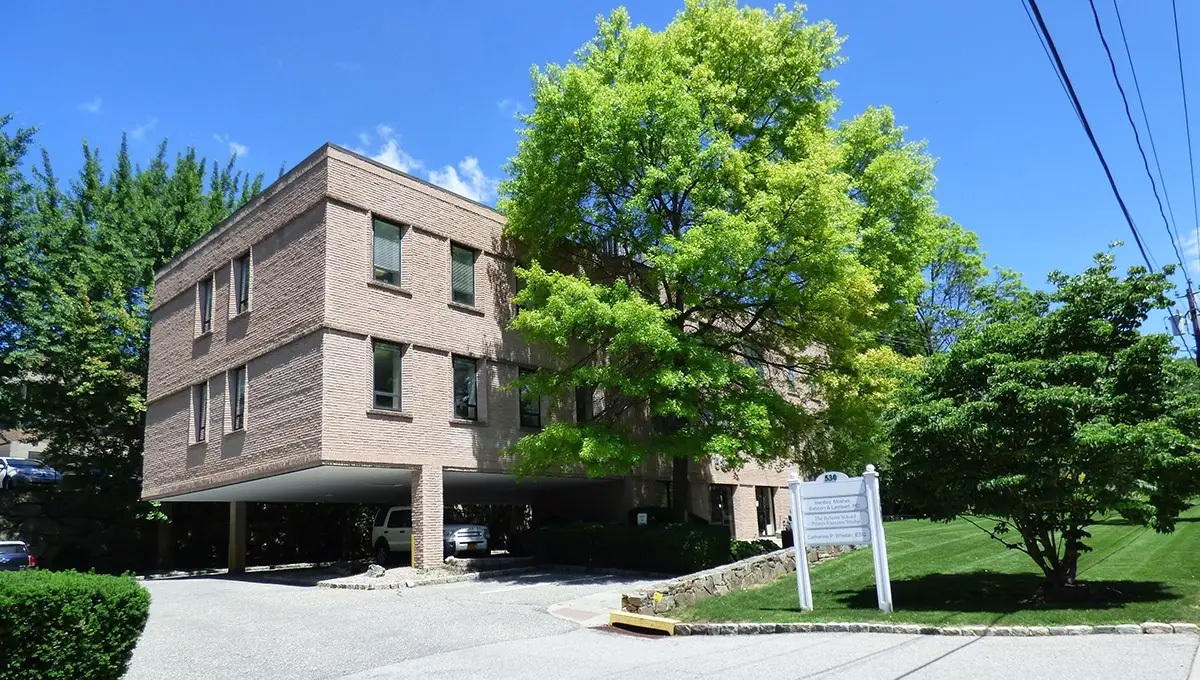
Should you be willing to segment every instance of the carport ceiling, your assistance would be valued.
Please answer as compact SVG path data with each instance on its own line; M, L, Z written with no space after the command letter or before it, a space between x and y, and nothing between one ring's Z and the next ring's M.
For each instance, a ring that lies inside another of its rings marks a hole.
M232 501L275 502L379 503L408 503L411 497L411 471L403 468L334 465L322 465L311 468L160 499L165 502L228 502ZM542 491L618 481L612 479L596 480L578 477L548 477L521 480L510 474L449 470L443 473L444 498L448 504L471 503L529 502L533 494Z

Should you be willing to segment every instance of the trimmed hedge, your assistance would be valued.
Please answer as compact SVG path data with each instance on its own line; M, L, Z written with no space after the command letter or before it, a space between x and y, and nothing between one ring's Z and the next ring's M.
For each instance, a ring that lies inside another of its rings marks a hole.
M0 680L117 680L125 674L134 648L147 620L150 596L131 576L113 576L67 571L24 570L13 572L0 572L0 636L4 650L0 658Z
M730 533L727 527L718 525L672 524L633 526L622 524L594 524L572 523L544 527L530 531L529 540L533 555L541 562L573 565L618 568L677 574L690 573L725 564L730 561Z
M737 561L773 552L780 549L780 546L769 540L763 539L758 539L751 541L734 540L731 544L731 552L733 561Z

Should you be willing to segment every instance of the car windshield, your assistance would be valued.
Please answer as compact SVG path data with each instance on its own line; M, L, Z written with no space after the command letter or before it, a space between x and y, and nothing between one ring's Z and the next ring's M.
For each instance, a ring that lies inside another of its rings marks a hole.
M40 468L45 467L44 464L39 461L27 459L8 459L7 462L10 467L23 468Z
M23 544L0 544L0 553L11 554L28 554L27 546Z

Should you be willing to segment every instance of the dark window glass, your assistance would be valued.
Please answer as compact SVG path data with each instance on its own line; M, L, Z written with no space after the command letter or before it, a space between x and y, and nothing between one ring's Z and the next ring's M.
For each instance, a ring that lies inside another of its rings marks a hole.
M401 230L399 226L375 219L373 229L373 270L375 280L401 286Z
M234 273L235 305L236 313L239 314L248 310L250 302L250 279L251 275L250 270L251 263L250 258L250 253L246 254L234 261Z
M206 333L211 330L212 320L212 278L209 277L199 283L199 299L200 325L201 333Z
M719 524L732 527L733 518L732 513L732 491L727 485L710 485L710 498L711 518L712 524Z
M193 387L194 431L194 438L196 442L202 442L206 440L207 413L207 384L198 384Z
M786 373L787 389L789 395L797 395L797 383L795 371L794 369L788 369Z
M374 345L373 372L373 404L376 408L396 410L401 409L401 380L402 348L396 345L377 341Z
M233 369L231 379L231 430L241 430L244 426L246 391L246 366Z
M452 288L452 301L473 306L475 302L475 278L474 269L476 253L472 250L452 243L451 248L452 261L451 266Z
M541 428L541 400L527 387L521 387L519 391L520 425L529 428ZM519 377L524 378L532 374L532 370L521 368L519 372Z
M745 356L747 365L754 369L760 379L765 378L765 367L761 353L756 349L750 348L745 351Z
M775 516L774 495L775 489L768 487L756 487L756 498L758 529L760 536L774 535L777 531Z
M387 515L388 511L387 509L381 509L376 512L374 522L374 526L383 526Z
M412 510L396 510L392 511L388 519L387 524L387 528L407 528L412 526Z
M587 386L576 387L575 394L576 422L581 423L586 423L592 421L594 414L594 388Z
M461 419L472 420L478 420L477 397L477 361L471 358L456 356L453 359L453 400L454 416Z

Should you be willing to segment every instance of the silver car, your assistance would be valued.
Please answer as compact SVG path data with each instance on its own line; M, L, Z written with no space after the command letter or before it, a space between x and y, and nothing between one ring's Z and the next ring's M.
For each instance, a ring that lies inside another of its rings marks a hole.
M0 457L0 486L5 489L27 488L37 485L52 485L61 482L62 476L59 472L37 460L31 459Z

